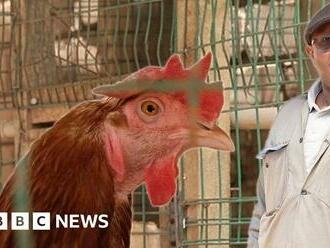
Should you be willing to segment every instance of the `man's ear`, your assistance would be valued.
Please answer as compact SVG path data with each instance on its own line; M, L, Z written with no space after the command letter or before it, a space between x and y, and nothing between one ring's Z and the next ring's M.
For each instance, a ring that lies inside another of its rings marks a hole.
M313 58L314 57L314 53L313 49L311 45L306 45L305 47L305 51L308 56L308 57Z

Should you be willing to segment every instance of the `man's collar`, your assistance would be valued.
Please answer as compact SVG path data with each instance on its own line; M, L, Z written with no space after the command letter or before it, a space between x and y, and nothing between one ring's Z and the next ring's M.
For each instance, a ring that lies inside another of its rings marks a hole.
M308 91L307 98L309 108L309 112L312 112L314 109L319 111L319 107L316 104L316 99L319 93L321 92L322 88L320 79L317 79L313 84Z
M327 112L330 110L330 106L327 107L321 110L320 109L316 103L317 96L318 96L322 89L322 85L320 79L317 79L313 84L308 91L307 96L308 105L309 109L309 112L315 111L320 112Z

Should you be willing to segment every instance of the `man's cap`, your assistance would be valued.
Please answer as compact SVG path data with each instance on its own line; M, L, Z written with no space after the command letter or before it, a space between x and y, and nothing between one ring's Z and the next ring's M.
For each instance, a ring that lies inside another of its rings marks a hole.
M321 26L325 24L330 22L330 4L327 4L314 15L310 20L305 29L304 35L305 41L307 44L311 45L312 39L312 34Z

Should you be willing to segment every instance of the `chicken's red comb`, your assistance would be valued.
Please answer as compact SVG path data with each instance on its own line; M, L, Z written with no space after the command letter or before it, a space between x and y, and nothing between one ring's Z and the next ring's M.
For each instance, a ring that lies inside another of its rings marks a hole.
M180 56L176 54L172 55L167 62L165 66L162 70L163 78L169 80L183 80L192 79L190 78L198 79L204 81L206 80L210 66L212 57L211 53L207 53L203 58L194 65L187 69L185 69L182 63Z
M199 81L204 81L196 87L200 92L199 99L200 114L208 120L212 120L216 119L223 105L223 96L220 83L208 84L204 83L207 77L211 62L212 57L212 53L208 53L203 57L199 61L189 68L185 68L179 55L175 54L169 58L164 67L150 66L143 68L127 77L123 80L115 84L109 85L103 85L93 89L93 93L97 95L104 95L119 98L127 98L145 91L187 91L192 84L187 85L186 82Z

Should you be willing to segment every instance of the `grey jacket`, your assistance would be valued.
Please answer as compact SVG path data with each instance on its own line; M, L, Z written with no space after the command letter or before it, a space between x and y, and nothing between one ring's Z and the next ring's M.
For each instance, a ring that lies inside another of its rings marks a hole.
M263 166L257 184L257 195L258 201L255 206L249 230L248 248L326 248L330 247L330 151L329 146L330 132L324 141L314 166L310 174L306 173L303 149L303 140L309 109L307 101L307 95L297 97L287 102L280 111L271 129L264 148L258 156L264 160Z

